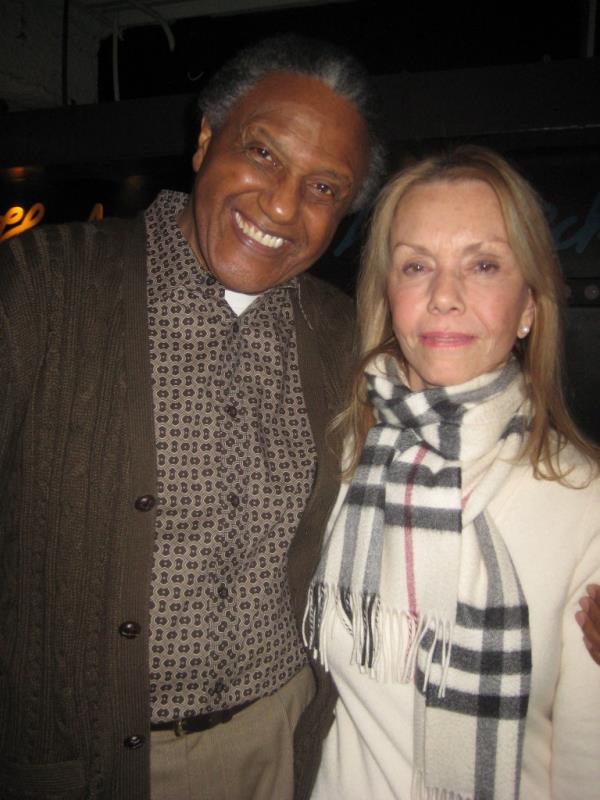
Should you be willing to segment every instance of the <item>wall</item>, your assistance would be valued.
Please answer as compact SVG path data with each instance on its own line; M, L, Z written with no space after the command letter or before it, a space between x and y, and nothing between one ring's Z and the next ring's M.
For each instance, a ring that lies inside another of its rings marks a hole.
M0 104L10 111L58 106L62 104L62 34L63 0L0 0ZM71 4L68 47L68 101L79 104L97 102L97 57L100 38L104 31L92 17Z

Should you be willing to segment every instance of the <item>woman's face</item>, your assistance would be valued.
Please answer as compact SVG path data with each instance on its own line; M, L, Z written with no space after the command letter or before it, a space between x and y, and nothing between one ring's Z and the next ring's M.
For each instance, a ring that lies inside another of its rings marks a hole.
M390 233L391 260L387 288L394 332L407 363L410 388L416 391L424 388L457 385L500 367L507 361L519 333L533 322L535 303L509 243L501 208L494 190L484 180L465 180L450 182L441 181L417 186L409 190L398 206Z

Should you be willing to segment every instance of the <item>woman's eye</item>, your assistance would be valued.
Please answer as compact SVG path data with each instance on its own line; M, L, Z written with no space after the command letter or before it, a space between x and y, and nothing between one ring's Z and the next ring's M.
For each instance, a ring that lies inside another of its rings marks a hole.
M403 273L409 276L422 274L425 270L425 266L419 262L410 262L405 264L403 268Z
M484 262L478 262L475 267L475 271L480 274L491 274L497 272L499 268L496 263L492 262L482 261Z

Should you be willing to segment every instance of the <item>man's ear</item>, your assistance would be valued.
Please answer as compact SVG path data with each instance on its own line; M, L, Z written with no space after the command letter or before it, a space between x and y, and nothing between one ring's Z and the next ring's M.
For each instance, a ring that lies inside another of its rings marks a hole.
M207 117L203 116L198 137L197 147L192 158L192 163L194 172L198 172L202 164L212 137L212 130Z

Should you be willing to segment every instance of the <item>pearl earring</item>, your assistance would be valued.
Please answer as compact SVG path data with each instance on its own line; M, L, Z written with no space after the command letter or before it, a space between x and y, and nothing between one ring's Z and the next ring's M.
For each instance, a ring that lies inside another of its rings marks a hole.
M525 338L528 334L530 330L530 327L526 325L523 325L520 330L520 336L521 338Z

